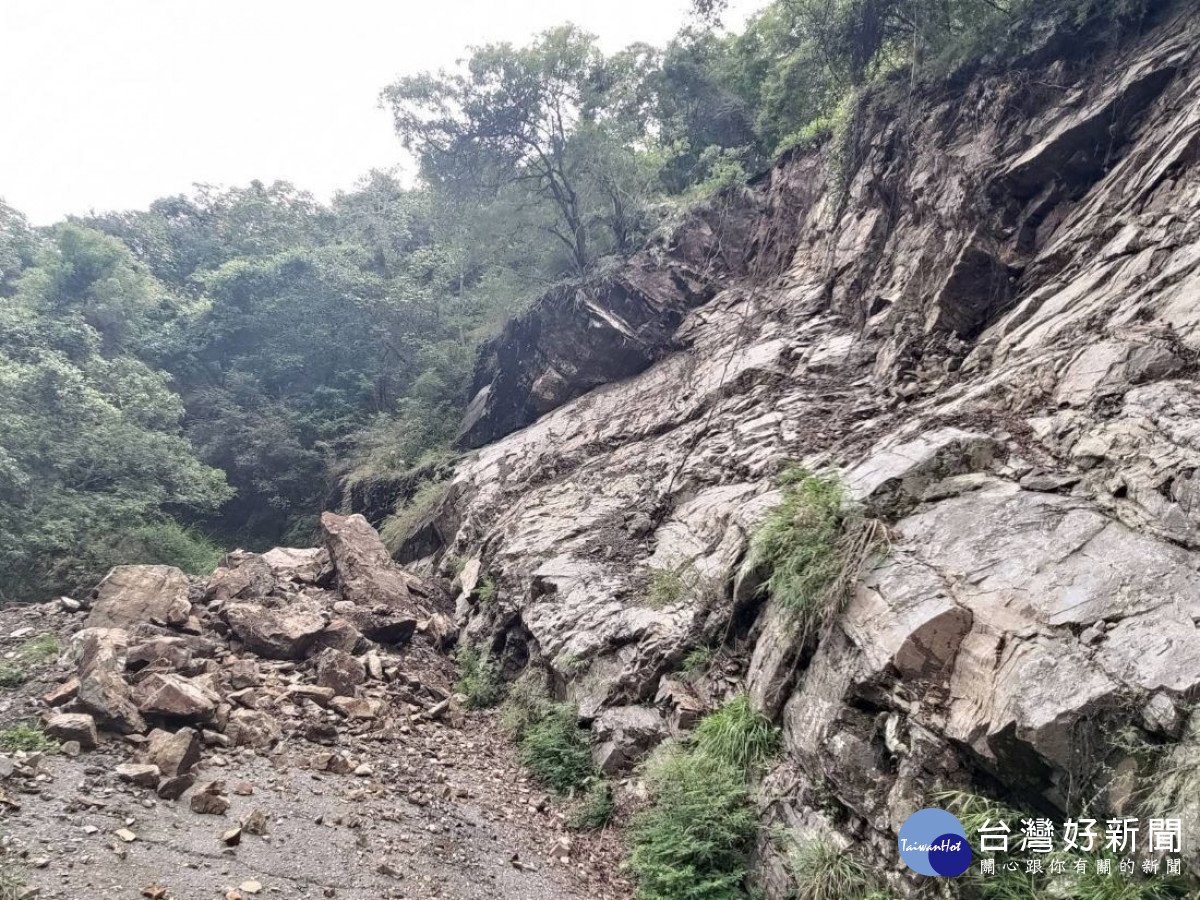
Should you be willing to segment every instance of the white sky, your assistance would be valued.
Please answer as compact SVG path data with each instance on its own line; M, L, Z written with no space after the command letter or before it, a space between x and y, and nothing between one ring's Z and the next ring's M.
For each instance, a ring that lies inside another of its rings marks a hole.
M0 197L41 225L71 213L143 207L157 197L189 190L192 183L230 184L286 179L326 200L337 189L350 187L370 169L396 166L403 153L391 130L390 115L376 105L379 90L400 75L454 64L468 45L504 40L519 42L552 25L571 20L598 35L606 52L636 41L665 42L685 19L686 0L252 0L0 0ZM736 24L766 0L736 0L726 22Z

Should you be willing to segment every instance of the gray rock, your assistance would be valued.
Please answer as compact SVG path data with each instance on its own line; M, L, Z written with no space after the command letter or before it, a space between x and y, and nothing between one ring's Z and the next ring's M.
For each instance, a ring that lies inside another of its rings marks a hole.
M109 572L96 588L95 599L85 623L86 628L118 628L143 622L156 621L169 625L182 625L190 614L189 588L187 576L178 568L158 565L117 566Z

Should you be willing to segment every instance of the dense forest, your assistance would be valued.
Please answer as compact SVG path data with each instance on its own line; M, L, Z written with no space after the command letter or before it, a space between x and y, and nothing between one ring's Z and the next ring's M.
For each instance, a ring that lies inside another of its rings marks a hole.
M415 184L375 171L325 205L288 183L262 184L162 198L145 210L79 217L38 229L0 202L0 600L25 600L84 589L115 562L168 562L197 573L213 565L219 547L311 542L313 521L340 481L396 475L450 453L478 344L502 321L556 282L591 278L650 239L667 242L682 212L766 168L780 153L826 141L848 142L858 109L876 92L926 85L953 91L956 78L1033 47L1039 16L1091 25L1104 16L1115 30L1135 26L1152 0L774 0L735 34L720 27L721 3L699 0L691 20L665 48L639 45L605 56L592 36L567 25L520 45L477 46L457 69L403 77L381 91L401 142L420 166Z

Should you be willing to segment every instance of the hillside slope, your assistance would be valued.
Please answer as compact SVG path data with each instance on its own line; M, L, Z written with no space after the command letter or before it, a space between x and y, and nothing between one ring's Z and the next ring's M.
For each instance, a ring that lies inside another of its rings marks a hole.
M1200 560L1196 355L1200 342L1200 25L1191 3L1163 4L1142 32L1110 45L1094 34L1053 38L1014 67L933 90L906 86L864 102L846 140L788 156L743 193L730 194L683 226L671 247L647 250L606 282L554 292L485 351L462 441L478 449L458 466L446 494L399 555L427 571L469 559L458 613L468 639L486 643L517 667L531 660L554 670L559 688L597 728L602 756L627 737L618 725L634 706L655 710L661 729L616 753L616 771L701 708L742 687L783 726L786 752L770 776L763 822L856 845L884 867L895 867L895 829L940 790L994 785L1022 804L1074 814L1085 794L1109 813L1131 813L1130 791L1113 777L1130 767L1112 735L1131 727L1141 741L1167 745L1181 737L1187 704L1200 690ZM775 477L788 459L839 470L857 500L891 525L891 547L812 654L739 566L755 526L779 497ZM786 877L775 847L764 843L758 872L771 897L786 896ZM678 676L684 655L707 644L723 650L708 678ZM651 602L651 582L666 570L687 588L665 604ZM497 581L496 599L484 603L468 589L483 574Z

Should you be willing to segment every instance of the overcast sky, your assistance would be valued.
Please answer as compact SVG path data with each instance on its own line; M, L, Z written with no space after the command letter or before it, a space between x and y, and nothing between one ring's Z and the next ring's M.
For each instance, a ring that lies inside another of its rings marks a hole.
M286 179L326 200L336 189L350 187L370 169L396 166L403 154L376 99L380 89L400 75L453 64L467 45L502 40L521 41L551 25L570 20L597 34L609 52L634 41L664 42L683 22L688 0L200 0L0 0L0 197L41 225L71 213L143 207L157 197L188 190L193 183L229 184ZM737 22L766 0L738 0L727 22Z

